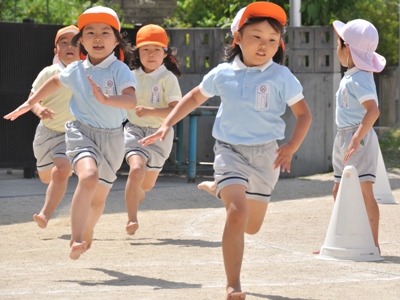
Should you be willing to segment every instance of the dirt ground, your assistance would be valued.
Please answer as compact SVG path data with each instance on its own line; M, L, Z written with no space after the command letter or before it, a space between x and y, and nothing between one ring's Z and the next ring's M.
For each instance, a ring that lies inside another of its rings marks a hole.
M127 218L124 201L124 186L127 176L120 176L110 193L105 211L95 230L95 237L92 248L75 261L69 259L69 241L70 237L69 208L76 181L75 177L71 178L66 196L46 229L40 229L32 220L32 214L38 212L43 204L46 186L37 179L23 179L20 170L7 175L6 170L0 169L0 285L0 299L172 299L176 300L185 299L211 300L224 298L225 280L221 249L221 238L225 217L225 212L221 202L205 192L197 189L196 184L188 183L184 177L162 176L140 207L139 221L140 227L135 236L127 236L124 230ZM316 259L312 252L323 245L330 220L333 204L331 194L332 184L332 173L293 179L279 179L261 231L255 236L246 236L246 245L242 271L242 286L249 300L254 299L290 300L315 299L400 299L400 204L381 204L380 243L384 260L375 262L333 261ZM400 202L400 174L391 172L389 177L393 195Z

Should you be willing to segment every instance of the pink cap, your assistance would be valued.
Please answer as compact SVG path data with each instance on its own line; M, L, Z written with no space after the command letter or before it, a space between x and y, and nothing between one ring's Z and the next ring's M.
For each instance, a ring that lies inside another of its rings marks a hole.
M333 26L338 35L348 44L355 66L361 70L375 72L381 72L384 68L386 64L386 59L382 56L375 52L379 42L378 32L374 25L367 21L362 19L356 19L346 23L346 24L340 21L334 21Z

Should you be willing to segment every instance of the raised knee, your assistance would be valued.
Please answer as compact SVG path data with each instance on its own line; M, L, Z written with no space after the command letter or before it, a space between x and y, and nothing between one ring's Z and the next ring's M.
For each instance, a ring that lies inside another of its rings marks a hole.
M254 235L258 233L261 227L262 226L249 226L249 224L246 228L245 232L250 235Z
M142 188L144 192L148 192L153 189L154 185L155 184L144 184L140 187Z

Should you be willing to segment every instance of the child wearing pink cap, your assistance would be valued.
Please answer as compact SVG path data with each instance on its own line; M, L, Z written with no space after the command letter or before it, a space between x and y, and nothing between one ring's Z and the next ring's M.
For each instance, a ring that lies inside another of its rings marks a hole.
M387 63L384 57L375 52L379 41L378 33L374 25L364 19L356 19L345 24L339 21L334 21L333 26L338 35L337 44L337 54L341 64L348 68L343 77L336 95L336 123L338 131L334 141L333 152L334 185L333 190L333 196L336 200L343 171L345 166L352 165L357 169L366 208L375 244L379 248L378 236L379 228L379 208L373 194L373 183L375 182L379 149L378 139L373 126L379 115L377 92L373 76L373 72L381 72Z
M70 258L76 260L91 246L93 239L93 230L104 209L107 196L116 178L116 172L120 168L124 154L124 139L122 124L126 119L126 109L134 109L136 105L136 80L129 68L123 61L126 55L128 61L132 49L129 43L120 33L120 23L116 12L108 7L97 6L87 9L78 19L79 33L73 38L72 43L76 45L79 43L82 56L86 55L86 59L72 63L59 74L52 77L34 94L23 104L4 118L12 121L30 109L33 105L56 91L63 86L67 86L72 92L70 103L70 110L76 121L66 122L66 151L74 172L78 177L78 184L74 193L71 206L71 225Z

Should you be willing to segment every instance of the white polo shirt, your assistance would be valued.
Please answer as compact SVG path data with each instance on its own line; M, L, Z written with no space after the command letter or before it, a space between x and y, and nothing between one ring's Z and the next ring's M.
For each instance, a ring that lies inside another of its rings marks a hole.
M49 97L42 99L41 105L50 109L54 111L53 119L47 119L41 120L42 125L49 129L54 130L60 132L65 132L65 123L68 121L75 120L70 111L69 107L69 103L72 93L67 87L63 86L51 95ZM44 68L38 75L34 82L33 81L31 92L34 93L50 78L58 74L65 68L63 64L59 61L58 63Z
M339 128L354 126L360 124L366 114L366 110L362 104L365 100L375 100L378 106L378 101L375 82L374 83L373 73L361 70L356 67L353 67L345 73L341 80L339 88L336 94L336 123Z
M263 65L255 67L247 67L237 55L233 62L220 64L209 72L203 79L199 86L202 94L207 97L211 97L217 95L221 97L221 103L214 124L212 134L215 139L236 145L252 145L261 144L284 138L285 122L281 117L284 113L287 105L291 106L304 98L301 84L288 68L275 63L271 60Z
M181 91L177 77L163 65L162 65L151 73L146 73L140 68L133 71L132 72L137 80L137 88L136 92L137 102L137 106L141 106L159 108L164 108L168 107L169 103L180 100L182 97ZM135 110L128 110L128 119L131 123L141 127L146 127L159 128L165 118L155 117L152 116L140 118L136 115Z
M72 89L73 95L70 101L70 107L72 115L78 120L83 123L94 127L106 129L114 129L120 127L122 122L126 120L126 110L103 104L96 99L93 94L92 88L87 78L88 74L101 88L103 93L111 96L120 95L125 88L132 87L136 89L136 80L129 68L126 64L118 60L113 53L102 62L96 66L92 65L88 57L86 60L75 62L69 65L61 72L59 77L62 84Z

